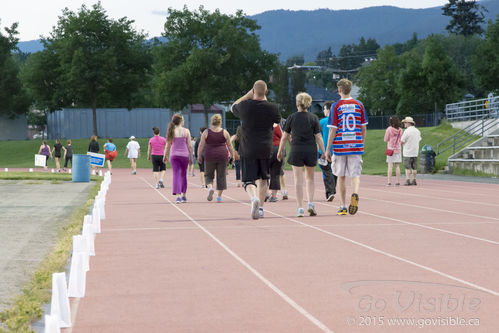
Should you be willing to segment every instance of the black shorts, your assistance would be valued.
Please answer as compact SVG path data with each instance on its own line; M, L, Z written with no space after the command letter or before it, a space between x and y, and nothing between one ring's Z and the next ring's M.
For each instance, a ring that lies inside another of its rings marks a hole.
M246 183L247 182L253 182L259 179L265 180L270 179L270 158L266 159L256 159L241 157L240 163L241 167L242 175L242 182Z
M317 153L316 151L304 152L293 152L293 150L292 149L289 155L288 162L288 163L293 166L301 167L304 166L311 167L315 167L317 164Z
M164 162L163 161L164 156L162 155L153 155L151 156L153 167L153 172L157 172L164 171L166 170L166 166Z

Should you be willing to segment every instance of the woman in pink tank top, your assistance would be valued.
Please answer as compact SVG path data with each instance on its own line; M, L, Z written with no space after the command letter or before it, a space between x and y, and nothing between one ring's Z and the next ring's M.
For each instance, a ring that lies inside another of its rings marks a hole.
M169 152L172 169L173 178L172 185L172 194L177 196L176 203L184 203L188 200L186 199L187 183L187 169L190 162L192 162L192 152L191 135L189 130L183 127L184 123L183 115L177 113L173 116L167 132L167 144L165 156L165 161Z

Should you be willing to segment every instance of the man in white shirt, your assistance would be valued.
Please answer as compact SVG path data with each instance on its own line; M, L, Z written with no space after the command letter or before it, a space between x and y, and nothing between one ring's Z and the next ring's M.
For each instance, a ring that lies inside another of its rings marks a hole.
M408 186L411 185L417 185L416 181L417 169L417 159L419 151L419 143L421 140L421 134L419 130L415 127L415 123L412 117L406 117L402 122L405 126L406 130L404 132L401 139L401 143L403 144L403 160L406 176L406 181L404 185ZM414 179L411 182L411 173Z
M132 175L136 175L136 159L140 157L140 146L138 142L136 141L134 136L129 137L130 141L126 147L125 156L126 156L130 159L132 171Z

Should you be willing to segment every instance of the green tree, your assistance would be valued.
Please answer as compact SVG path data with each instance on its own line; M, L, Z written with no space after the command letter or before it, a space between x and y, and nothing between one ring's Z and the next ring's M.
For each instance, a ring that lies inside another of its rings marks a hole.
M393 46L387 46L383 49L379 49L377 53L377 60L370 63L370 65L360 69L356 79L360 87L360 97L369 112L374 115L395 114L399 98L397 91L398 78L401 68L400 61Z
M18 24L14 23L10 28L6 27L4 29L8 35L4 36L0 31L0 114L6 115L11 118L13 118L17 115L28 112L31 101L19 78L19 63L12 53L13 51L17 50L17 44L19 40L16 36L18 34L17 29Z
M332 58L333 54L330 46L327 50L323 50L319 52L316 58L316 61L317 65L322 66L328 66L331 58Z
M287 115L294 111L291 97L289 93L289 71L285 65L281 65L276 68L273 73L269 88L273 90L275 98L275 102L278 104L282 114Z
M257 79L268 80L271 72L277 64L277 56L261 50L258 37L255 32L260 28L255 21L248 18L240 10L234 15L221 14L219 10L212 12L206 10L201 6L198 11L191 12L185 6L183 10L169 9L163 35L168 41L156 48L154 68L155 73L154 92L158 104L173 109L180 110L190 104L199 103L203 104L205 108L205 122L208 123L208 108L213 104L219 102L227 102L235 99L248 90Z
M422 73L426 80L426 85L428 100L433 105L435 111L442 111L446 104L460 99L463 94L464 82L461 74L453 61L448 54L446 49L441 45L436 37L430 36L426 42L426 48L422 63Z
M151 63L150 53L144 42L145 36L142 32L138 32L132 27L133 21L125 17L115 20L108 17L100 2L88 9L84 4L77 13L65 8L49 37L42 39L45 49L27 61L23 76L34 96L38 107L52 111L62 107L90 107L93 112L93 134L98 135L96 107L132 107L145 78Z
M498 82L499 74L499 20L496 20L494 24L491 20L489 23L484 41L478 46L475 54L472 59L472 65L473 71L480 87L487 92L492 92L499 93L499 80Z
M429 105L427 98L426 81L422 71L422 56L414 52L409 52L400 57L401 70L397 82L396 93L398 94L399 98L397 105L397 114L402 115L407 115L427 112Z
M450 0L442 9L444 16L449 16L451 19L449 23L446 27L447 30L452 33L461 34L465 36L470 36L476 34L483 34L484 30L481 26L485 21L485 16L484 12L488 12L486 8L478 4L476 0Z
M291 67L295 65L302 66L300 65L304 65L305 61L304 59L304 55L294 55L287 59L286 64L287 67Z

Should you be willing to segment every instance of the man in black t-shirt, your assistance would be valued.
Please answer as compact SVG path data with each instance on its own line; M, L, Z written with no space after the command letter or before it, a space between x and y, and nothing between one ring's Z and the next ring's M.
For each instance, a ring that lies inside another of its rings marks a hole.
M266 98L267 90L267 84L260 80L255 82L254 86L247 94L235 101L232 106L231 110L235 116L241 119L242 135L240 144L240 148L242 179L246 191L251 199L251 215L253 219L263 218L263 203L268 190L268 181L270 177L270 162L272 151L273 123L279 123L281 116L277 106L268 102Z

